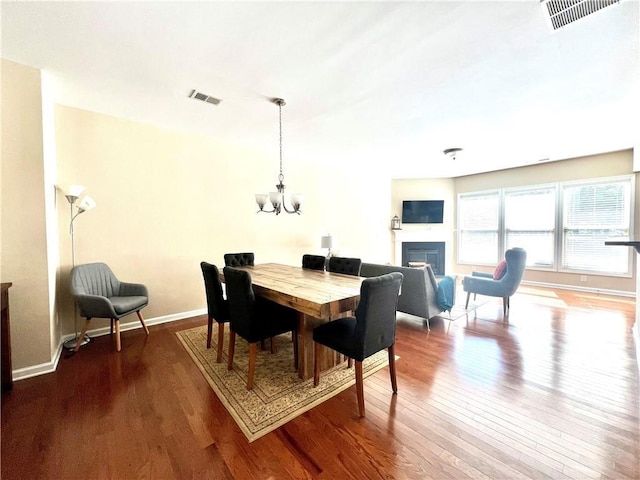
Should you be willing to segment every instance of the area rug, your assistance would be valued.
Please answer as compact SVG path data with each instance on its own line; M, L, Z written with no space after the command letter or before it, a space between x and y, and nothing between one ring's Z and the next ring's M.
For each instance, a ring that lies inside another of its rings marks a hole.
M269 350L258 350L253 390L247 392L246 387L248 368L248 345L246 341L237 336L234 358L233 370L227 370L227 356L225 351L222 363L216 363L217 327L213 329L214 335L211 349L206 349L207 326L201 326L178 332L177 336L212 388L250 442L261 437L355 384L355 368L348 369L344 362L322 373L318 387L313 388L313 378L304 381L299 378L293 366L293 349L290 334L281 335L275 338L278 353L271 354ZM388 365L388 352L383 350L365 360L363 364L363 376L368 376ZM224 349L228 348L228 326L225 330Z

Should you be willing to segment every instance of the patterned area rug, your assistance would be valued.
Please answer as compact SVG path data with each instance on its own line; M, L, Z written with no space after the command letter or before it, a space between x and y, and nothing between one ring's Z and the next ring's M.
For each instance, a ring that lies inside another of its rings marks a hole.
M272 355L268 348L263 351L259 349L254 380L254 387L252 391L246 391L248 367L248 343L240 337L236 337L236 343L233 370L227 371L227 356L225 351L222 363L216 363L217 325L214 324L214 336L211 349L206 349L207 326L197 327L175 333L207 380L213 390L232 416L246 437L251 442L272 431L301 414L355 384L355 368L348 369L345 362L321 374L319 386L313 388L313 378L304 381L299 378L293 366L293 347L290 333L276 337L277 353ZM363 364L363 373L365 377L388 365L388 352L383 350L365 360ZM228 327L226 327L224 345L226 351L228 346Z

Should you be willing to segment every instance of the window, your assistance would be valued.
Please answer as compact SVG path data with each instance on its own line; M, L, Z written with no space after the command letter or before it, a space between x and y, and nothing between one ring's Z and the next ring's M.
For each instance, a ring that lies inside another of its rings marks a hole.
M515 247L523 247L527 252L527 266L558 271L583 272L611 275L630 275L631 259L628 249L605 246L604 241L611 238L631 236L634 177L630 175L579 182L571 182L462 194L458 196L458 263L495 265L502 257L504 250Z
M458 253L459 261L463 263L483 263L496 264L498 260L499 208L499 196L497 191L460 195L458 205L458 228L459 234Z
M629 179L598 183L565 185L563 189L563 223L562 268L569 270L608 272L615 274L629 274L629 258L628 251L603 245L606 239L629 236L630 227L631 183Z
M550 268L554 266L556 211L556 186L545 186L532 188L511 190L505 192L504 199L504 214L505 224L504 229L506 249L517 247L524 248L527 252L527 265Z

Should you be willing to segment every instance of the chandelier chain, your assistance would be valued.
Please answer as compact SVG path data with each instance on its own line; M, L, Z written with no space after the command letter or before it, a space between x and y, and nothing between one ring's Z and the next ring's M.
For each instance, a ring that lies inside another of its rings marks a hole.
M281 182L284 178L283 173L283 164L282 145L283 141L282 132L282 103L280 102L278 103L279 111L279 149L280 169L280 173L279 178Z

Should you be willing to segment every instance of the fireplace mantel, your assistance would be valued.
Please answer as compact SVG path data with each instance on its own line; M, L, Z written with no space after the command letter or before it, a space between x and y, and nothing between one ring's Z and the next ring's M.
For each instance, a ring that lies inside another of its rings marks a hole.
M410 242L417 242L442 241L446 242L451 240L451 231L440 229L426 229L422 230L393 230L395 243Z

